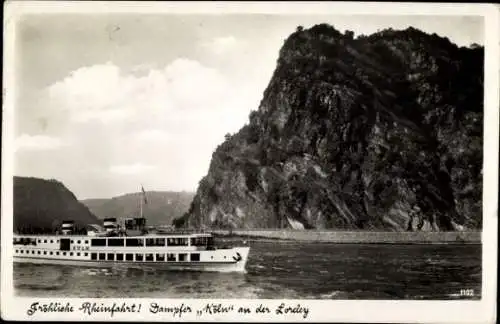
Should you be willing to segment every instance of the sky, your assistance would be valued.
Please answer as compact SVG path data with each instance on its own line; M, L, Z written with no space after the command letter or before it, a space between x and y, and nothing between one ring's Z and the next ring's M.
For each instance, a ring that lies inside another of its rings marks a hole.
M249 112L257 109L275 67L279 51L285 39L300 25L307 28L319 23L328 23L340 30L353 30L355 35L372 33L385 28L403 29L410 26L446 37L462 47L474 43L483 44L483 18L470 16L371 16L227 14L221 15L154 14L33 14L23 16L16 25L15 69L16 91L14 116L15 148L14 175L60 180L80 199L111 197L140 190L141 185L148 190L195 191L201 178L207 173L213 151L224 139L225 134L236 132L248 122Z

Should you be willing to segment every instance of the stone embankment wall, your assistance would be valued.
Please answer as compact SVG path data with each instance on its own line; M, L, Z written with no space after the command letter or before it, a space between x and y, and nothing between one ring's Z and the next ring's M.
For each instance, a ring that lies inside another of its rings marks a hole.
M330 231L308 230L235 230L230 231L226 230L215 230L213 233L220 236L245 237L257 237L261 238L321 242L344 243L362 243L395 244L400 243L405 244L409 243L416 244L451 243L464 244L462 243L477 244L481 243L481 231L457 232L377 232L355 231Z

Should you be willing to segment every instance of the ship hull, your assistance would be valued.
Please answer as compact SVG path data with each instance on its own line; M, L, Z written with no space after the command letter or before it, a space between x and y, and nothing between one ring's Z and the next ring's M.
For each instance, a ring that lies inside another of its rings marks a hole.
M235 260L224 262L162 262L158 261L152 262L146 262L108 261L96 261L86 260L60 259L40 257L20 256L14 256L13 261L17 263L44 264L51 265L60 265L84 267L96 268L139 269L157 269L169 271L183 271L206 272L246 272L245 268L249 252L249 247L233 248L233 250L241 255L241 260L235 261Z

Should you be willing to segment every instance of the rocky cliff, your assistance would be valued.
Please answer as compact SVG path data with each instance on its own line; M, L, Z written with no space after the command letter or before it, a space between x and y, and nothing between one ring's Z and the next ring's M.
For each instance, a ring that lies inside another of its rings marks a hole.
M16 232L51 232L59 226L63 220L74 220L76 229L82 229L89 224L101 224L102 222L95 216L82 204L77 200L73 193L66 188L63 184L55 180L46 180L37 178L25 177L14 177L14 187L13 191L14 201L13 209L14 213L13 225Z
M389 230L449 230L480 229L482 225L482 135L483 113L483 68L484 50L482 46L458 47L447 39L411 28L401 31L387 30L368 36L353 37L352 31L341 33L329 25L321 24L305 30L300 27L286 40L281 50L276 68L257 111L251 112L249 123L237 133L228 137L214 152L208 174L200 181L198 190L188 213L173 222L177 227L206 225L218 228L295 228Z

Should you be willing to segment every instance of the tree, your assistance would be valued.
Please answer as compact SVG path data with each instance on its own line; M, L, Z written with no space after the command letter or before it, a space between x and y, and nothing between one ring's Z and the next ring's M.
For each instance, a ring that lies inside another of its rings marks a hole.
M354 39L354 32L349 30L346 30L345 33L345 37L350 40Z

